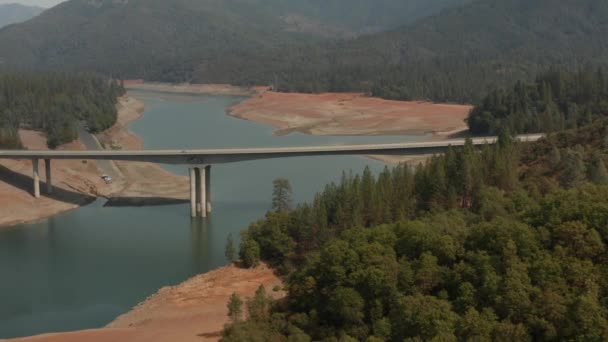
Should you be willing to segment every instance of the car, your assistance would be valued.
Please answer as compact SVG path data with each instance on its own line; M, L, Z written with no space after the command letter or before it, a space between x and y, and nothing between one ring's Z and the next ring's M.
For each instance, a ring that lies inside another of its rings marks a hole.
M110 176L105 174L100 177L108 184L110 184L112 181L112 176L111 178Z

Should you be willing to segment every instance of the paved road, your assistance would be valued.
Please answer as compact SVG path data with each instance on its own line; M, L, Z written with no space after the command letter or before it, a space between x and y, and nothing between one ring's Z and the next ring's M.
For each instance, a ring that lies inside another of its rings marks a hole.
M0 159L34 159L32 158L109 160L138 161L171 164L195 165L228 163L264 159L292 157L346 155L418 155L437 154L445 152L450 146L456 148L462 147L465 143L465 139L454 139L442 141L409 143L360 145L328 146L304 147L268 148L222 149L180 150L123 150L115 151L111 150L93 151L0 151ZM473 138L473 144L477 146L496 143L497 137ZM542 138L543 134L517 136L518 140L528 142L536 141Z
M82 126L78 130L79 140L84 144L88 151L105 151L97 139ZM98 168L100 172L100 176L104 174L108 175L114 179L117 179L121 176L114 163L112 160L106 160L100 159L96 161Z

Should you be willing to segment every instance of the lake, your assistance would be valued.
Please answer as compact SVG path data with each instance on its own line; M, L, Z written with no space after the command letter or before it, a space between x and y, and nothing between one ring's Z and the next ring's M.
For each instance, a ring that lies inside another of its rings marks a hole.
M33 224L20 225L0 232L0 338L102 327L162 287L177 284L194 275L225 265L224 248L227 236L231 233L238 242L238 233L252 222L263 217L270 208L273 178L284 177L291 181L295 203L308 201L328 183L339 179L343 171L361 172L367 164L375 173L384 168L383 163L362 157L339 156L274 159L213 166L211 172L212 216L206 220L190 218L189 204L148 207L103 207L104 201L99 200L88 206ZM295 134L278 137L271 135L274 128L226 116L226 108L244 99L239 97L169 94L139 91L130 94L146 104L144 116L129 127L145 140L145 148L161 149L296 146L402 142L420 140L422 136L320 137ZM164 166L174 173L187 175L187 166Z

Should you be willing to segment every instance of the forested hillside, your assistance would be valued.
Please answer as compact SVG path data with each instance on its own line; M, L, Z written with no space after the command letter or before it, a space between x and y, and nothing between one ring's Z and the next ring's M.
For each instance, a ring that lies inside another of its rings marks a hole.
M33 6L27 6L15 3L9 4L0 4L0 28L11 24L23 22L32 18L38 15L44 11L44 8Z
M72 0L54 7L28 23L8 27L0 31L0 59L7 65L25 68L60 70L96 71L122 78L143 78L151 80L180 81L189 80L197 69L202 72L223 62L250 71L242 76L239 70L234 70L228 77L235 77L234 83L246 83L249 78L258 76L252 66L271 56L274 49L292 40L295 47L308 41L296 39L300 35L284 33L279 18L271 18L260 8L246 1L230 0L226 1L160 0L136 0L125 2L102 0L91 1ZM250 20L253 15L257 21Z
M43 131L47 135L49 147L53 148L61 144L69 142L77 138L77 127L82 124L87 126L90 131L97 132L110 127L115 123L117 116L116 105L117 97L124 94L124 89L115 82L99 76L86 74L42 73L14 73L0 72L0 148L20 148L21 144L18 134L18 128L25 128Z
M25 23L0 29L0 62L5 66L29 69L95 71L118 78L141 78L154 81L272 85L283 91L315 92L330 91L364 91L376 96L393 99L427 99L444 102L478 102L492 89L513 84L518 80L532 81L532 77L554 66L566 70L577 70L585 66L608 66L608 46L605 41L608 31L608 2L597 0L483 0L383 1L253 0L179 0L171 1L149 0L114 1L108 0L70 0ZM398 29L350 38L361 32L372 32L401 25Z
M394 99L430 99L438 101L475 102L485 95L489 88L512 84L518 80L529 79L552 65L575 69L588 63L596 66L608 64L608 46L605 39L608 33L608 2L597 0L479 0L469 5L446 11L397 30L377 34L311 51L305 63L295 63L282 74L280 87L286 91L369 90L376 96Z
M421 18L438 13L442 10L462 5L471 2L471 0L349 0L268 0L264 1L274 12L284 16L295 15L333 27L349 31L354 34L386 30L409 24Z
M591 123L595 119L608 116L608 75L602 69L597 70L581 70L577 72L550 71L539 75L533 83L518 82L512 88L495 90L488 94L476 108L470 114L468 121L471 132L475 134L494 134L502 129L507 129L515 133L528 133L560 131L569 128L577 128Z
M123 78L140 78L174 82L185 81L216 82L240 84L268 84L275 79L275 72L296 63L307 50L329 36L352 36L359 32L391 27L436 12L445 7L463 3L469 0L360 0L356 1L336 0L325 1L311 0L175 0L171 1L149 0L114 1L109 0L71 0L54 7L32 21L0 30L0 61L6 65L31 69L94 71Z
M503 132L497 145L476 152L470 143L462 151L450 151L444 156L435 157L414 170L404 166L386 170L375 178L367 169L360 175L345 174L339 184L331 184L310 203L289 211L272 212L243 232L240 255L244 265L255 265L262 259L274 265L285 277L289 296L283 301L272 303L261 289L246 305L249 319L243 321L236 314L224 333L224 341L312 341L371 341L468 340L499 341L560 340L605 341L608 337L608 177L606 166L608 154L608 121L602 120L582 128L554 134L542 141L528 145L516 144Z

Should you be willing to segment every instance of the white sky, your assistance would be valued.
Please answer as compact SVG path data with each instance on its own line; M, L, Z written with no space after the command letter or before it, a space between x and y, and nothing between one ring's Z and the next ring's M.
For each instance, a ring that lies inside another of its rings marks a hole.
M0 4L15 3L17 3L25 5L32 5L50 8L50 7L54 6L59 3L64 1L66 0L0 0Z

